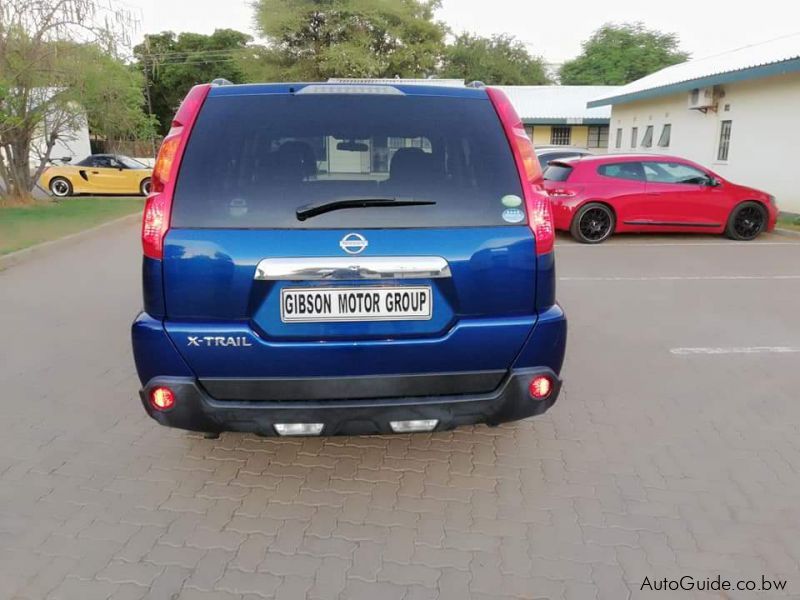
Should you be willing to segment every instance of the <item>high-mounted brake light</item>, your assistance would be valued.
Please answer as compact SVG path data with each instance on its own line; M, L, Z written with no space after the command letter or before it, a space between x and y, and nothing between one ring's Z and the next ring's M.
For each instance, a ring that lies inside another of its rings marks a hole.
M537 255L553 252L555 233L550 200L542 185L542 172L532 144L516 111L504 92L497 88L486 88L488 95L502 124L514 157L521 180L528 213L529 223L535 237Z
M177 171L191 130L201 107L206 98L211 87L210 83L193 87L182 102L173 120L170 131L163 141L158 153L152 176L151 191L144 209L142 229L142 245L145 256L160 260L163 256L163 242L169 228L172 201Z

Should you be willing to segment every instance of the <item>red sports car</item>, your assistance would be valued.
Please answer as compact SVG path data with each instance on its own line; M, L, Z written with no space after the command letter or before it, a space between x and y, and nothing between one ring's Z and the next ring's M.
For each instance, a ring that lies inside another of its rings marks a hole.
M545 186L552 200L556 228L570 232L579 241L585 243L601 243L613 233L636 232L673 232L724 233L734 240L752 240L762 232L774 229L778 213L774 197L765 192L732 183L696 163L678 157L658 155L617 155L587 156L551 161L544 172Z

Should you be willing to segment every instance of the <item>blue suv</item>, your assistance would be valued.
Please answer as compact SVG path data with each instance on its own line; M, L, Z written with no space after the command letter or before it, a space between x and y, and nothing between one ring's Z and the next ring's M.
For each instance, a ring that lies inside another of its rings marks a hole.
M338 435L444 430L473 423L496 424L543 413L557 400L566 338L566 317L555 300L554 233L551 210L532 145L513 107L499 89L395 84L325 83L318 84L198 85L185 97L158 154L142 226L144 309L132 326L133 347L144 409L162 425L212 433L231 430L268 435Z

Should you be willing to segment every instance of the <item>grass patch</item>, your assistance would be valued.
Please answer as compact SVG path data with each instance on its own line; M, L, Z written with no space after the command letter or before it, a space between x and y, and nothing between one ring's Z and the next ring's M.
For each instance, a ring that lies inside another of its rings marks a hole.
M777 226L778 228L791 230L796 231L800 231L800 216L794 215L783 214L778 217Z
M0 206L0 255L23 249L39 243L60 238L142 210L144 202L144 198L118 197L80 197L64 199L58 202L48 201L37 201L25 206Z

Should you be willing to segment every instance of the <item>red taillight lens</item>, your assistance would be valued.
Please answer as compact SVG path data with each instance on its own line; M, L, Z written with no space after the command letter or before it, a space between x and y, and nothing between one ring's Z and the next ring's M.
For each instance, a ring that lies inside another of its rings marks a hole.
M516 111L504 93L498 88L487 88L487 93L499 117L510 145L522 181L530 225L536 240L536 253L540 255L552 252L555 239L555 233L552 212L549 197L542 187L542 172L532 144Z
M169 182L173 164L175 160L180 146L182 127L173 127L168 136L164 138L158 153L152 176L152 188L154 192L159 192L163 191L165 185Z
M189 92L179 108L172 123L172 128L163 141L157 157L152 176L151 193L144 208L142 231L142 245L145 256L155 259L162 259L164 239L169 228L172 202L176 175L189 133L211 86L207 84L194 86Z
M149 399L151 404L156 410L163 411L168 410L174 406L175 402L175 396L171 389L164 387L156 387L150 391Z
M159 259L163 258L163 242L169 226L171 203L169 198L164 193L157 193L148 197L144 211L142 227L142 245L144 255L150 258Z
M552 379L545 375L538 375L532 379L529 385L529 393L532 399L539 400L546 399L551 394L553 387Z

